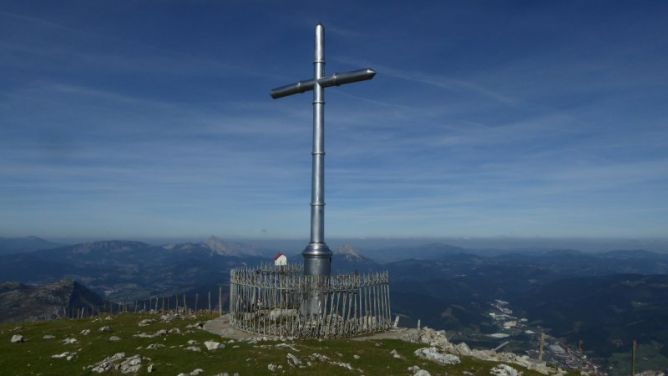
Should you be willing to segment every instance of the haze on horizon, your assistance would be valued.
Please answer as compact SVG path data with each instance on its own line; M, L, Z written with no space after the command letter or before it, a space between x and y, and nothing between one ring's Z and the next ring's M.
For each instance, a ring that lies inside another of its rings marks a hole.
M189 238L214 234L235 238L301 238L308 235L311 123L311 97L307 94L273 102L268 95L270 88L311 76L313 24L321 20L326 28L327 72L370 66L379 72L373 81L326 92L326 222L328 238L589 238L664 239L668 215L668 70L668 3L582 2L529 3L438 2L364 4L240 2L171 2L85 3L69 1L38 4L6 0L0 6L0 184L0 236L35 235L48 238Z

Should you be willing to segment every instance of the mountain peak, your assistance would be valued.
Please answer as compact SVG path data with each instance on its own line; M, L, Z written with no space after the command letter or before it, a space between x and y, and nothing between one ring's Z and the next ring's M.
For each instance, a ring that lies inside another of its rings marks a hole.
M361 255L359 251L356 249L350 244L344 244L334 250L333 254L344 256L346 259L351 260L357 260L366 259L365 257Z
M221 238L212 235L207 239L203 242L203 244L213 251L217 252L218 253L225 254L227 250L228 252L229 245Z

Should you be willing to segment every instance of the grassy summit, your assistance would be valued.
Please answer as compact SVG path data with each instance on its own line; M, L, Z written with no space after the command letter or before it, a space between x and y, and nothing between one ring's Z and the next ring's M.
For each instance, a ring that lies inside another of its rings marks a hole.
M196 324L212 317L203 315L161 322L159 315L126 313L111 317L76 320L58 320L32 323L0 325L0 373L4 375L80 375L95 374L89 367L116 353L124 353L126 358L138 354L142 359L138 374L145 375L152 364L152 374L167 375L189 374L197 369L202 369L201 375L233 374L246 375L286 374L295 375L413 375L407 368L415 366L428 371L433 375L489 375L491 369L499 364L465 357L458 365L443 366L416 357L413 352L424 345L396 340L371 340L365 341L335 340L286 342L280 341L242 341L223 338L199 329ZM203 342L211 340L224 344L224 348L208 350ZM304 367L290 365L288 354L294 355ZM525 376L540 374L512 365ZM11 343L10 339L17 334L24 336L24 342ZM63 343L68 338L76 338L76 343ZM143 327L139 325L145 319L152 321ZM400 357L392 357L391 350L396 350ZM136 337L141 333L153 338ZM271 363L275 368L272 373L268 368ZM107 374L121 374L118 369ZM54 359L52 355L63 355ZM112 336L120 339L109 340Z

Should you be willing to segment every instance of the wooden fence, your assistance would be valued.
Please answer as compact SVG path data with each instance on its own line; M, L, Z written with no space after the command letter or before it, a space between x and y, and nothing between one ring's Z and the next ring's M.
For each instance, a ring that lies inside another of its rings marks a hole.
M349 337L387 330L392 326L389 293L389 272L325 276L305 276L300 265L290 266L269 266L237 268L232 270L230 276L230 309L232 325L241 330L263 335L308 338Z

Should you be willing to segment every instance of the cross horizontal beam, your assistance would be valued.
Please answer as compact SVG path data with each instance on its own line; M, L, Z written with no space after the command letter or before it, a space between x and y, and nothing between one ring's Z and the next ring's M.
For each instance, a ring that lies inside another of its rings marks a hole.
M323 88L342 85L372 79L376 73L373 69L368 68L358 70L340 73L336 73L319 79L318 82ZM291 84L279 87L271 90L271 98L276 99L313 90L315 83L314 79L304 80Z

